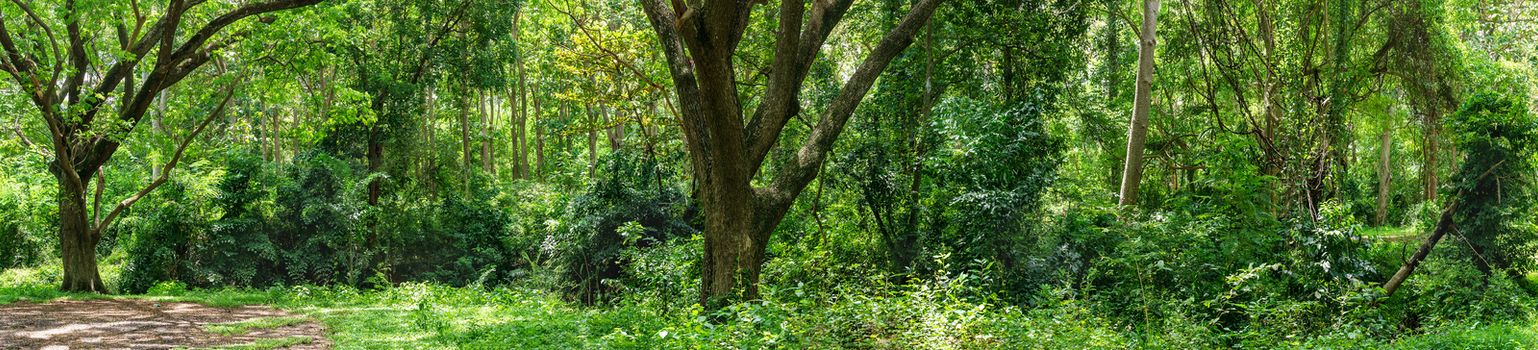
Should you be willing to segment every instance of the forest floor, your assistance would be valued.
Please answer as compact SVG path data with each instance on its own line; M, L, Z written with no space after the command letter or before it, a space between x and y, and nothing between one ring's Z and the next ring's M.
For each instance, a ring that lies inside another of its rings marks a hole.
M154 349L414 349L678 349L761 348L800 344L823 344L813 348L892 348L890 341L903 335L877 332L870 339L834 338L828 343L794 343L816 336L828 336L814 312L797 307L841 307L767 303L738 310L726 321L711 324L695 309L670 309L664 304L620 303L598 307L584 306L565 301L558 293L524 287L455 287L429 283L409 283L378 289L359 289L342 286L299 286L258 289L191 289L175 284L159 284L144 294L108 295L57 291L57 264L46 267L0 270L0 350L113 348ZM1319 339L1296 339L1274 344L1275 348L1394 349L1538 349L1538 321L1521 319L1497 322L1447 323L1388 341L1335 333ZM1036 345L992 343L1004 348L1163 349L1192 348L1166 344L1182 334L1160 339L1158 334L1106 328L1084 314L1038 309L1023 314L987 313L976 317L1012 317L1020 332L984 334ZM931 299L871 299L849 309L851 314L916 306L933 307ZM893 326L844 320L880 332ZM104 265L107 275L117 275L118 265ZM813 324L808 328L787 328L789 324Z
M252 306L221 308L186 302L166 302L136 299L102 299L98 300L58 300L41 303L23 302L0 305L0 349L48 349L53 350L93 348L152 349L194 348L249 349L284 348L289 349L329 349L331 344L324 338L325 328L319 322L268 307Z
M1370 239L1388 242L1411 242L1420 240L1422 237L1421 233L1411 227L1384 226L1386 227L1373 227L1364 229L1357 233L1361 236Z

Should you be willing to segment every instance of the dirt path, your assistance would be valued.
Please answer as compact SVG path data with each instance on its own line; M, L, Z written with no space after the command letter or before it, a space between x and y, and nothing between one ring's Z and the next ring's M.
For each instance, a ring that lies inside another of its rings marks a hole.
M307 337L310 341L285 349L330 349L330 344L324 337L324 326L312 321L272 328L252 329L242 334L223 336L205 331L205 325L244 321L267 317L291 317L295 315L268 307L215 308L192 303L120 299L119 300L57 301L45 303L14 303L0 306L0 349L147 349L200 348L247 344L266 339Z

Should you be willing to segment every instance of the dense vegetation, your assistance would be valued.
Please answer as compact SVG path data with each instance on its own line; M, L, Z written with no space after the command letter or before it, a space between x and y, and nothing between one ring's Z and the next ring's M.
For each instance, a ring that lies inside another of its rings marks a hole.
M109 294L221 304L272 304L320 319L342 348L1507 348L1538 347L1538 6L1522 0L1237 1L1233 0L772 0L213 0L18 0L0 4L0 132L0 302Z

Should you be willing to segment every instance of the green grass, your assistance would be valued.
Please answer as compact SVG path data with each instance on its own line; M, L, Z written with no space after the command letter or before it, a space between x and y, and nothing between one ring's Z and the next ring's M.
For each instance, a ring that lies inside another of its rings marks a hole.
M250 343L221 346L210 349L225 350L264 350L279 349L297 345L308 344L315 341L309 337L301 336L289 336L291 337L278 338L260 339Z
M1370 238L1391 238L1414 237L1420 234L1412 227L1382 226L1384 227L1376 227L1364 228L1358 232L1359 236Z
M1431 333L1423 334L1407 338L1393 344L1392 349L1413 349L1417 350L1448 349L1529 349L1538 348L1538 327L1531 323L1526 324L1505 323L1489 325L1468 325L1443 328Z
M709 323L697 309L628 302L598 307L575 305L548 291L502 287L494 290L413 283L376 291L343 287L297 287L262 289L189 290L174 284L162 284L144 295L107 296L56 292L49 281L0 280L0 304L21 300L125 298L192 302L223 306L260 304L273 306L302 316L265 318L207 326L207 331L227 335L315 320L327 326L327 337L337 349L447 349L470 348L560 349L708 349L731 348L937 348L995 348L999 347L1113 349L1144 348L1204 348L1222 345L1200 340L1223 335L1193 322L1182 327L1197 329L1189 334L1144 333L1107 321L1088 309L1066 306L1019 310L950 300L942 295L932 298L916 295L879 296L850 293L835 303L766 302L742 306ZM1530 320L1502 323L1449 323L1389 340L1365 338L1345 332L1331 332L1321 337L1274 341L1273 346L1313 349L1493 349L1538 348L1538 329ZM307 337L266 339L223 349L272 349L313 342ZM7 272L0 276L26 274Z
M262 317L252 319L227 323L211 324L203 326L204 330L210 333L226 336L230 336L244 334L254 329L265 329L281 327L303 323L309 321L305 318L301 317Z

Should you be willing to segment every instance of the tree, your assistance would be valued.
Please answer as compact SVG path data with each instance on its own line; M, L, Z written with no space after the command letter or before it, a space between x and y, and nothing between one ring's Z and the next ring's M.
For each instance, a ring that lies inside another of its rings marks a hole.
M24 14L25 32L10 33L8 13L0 9L0 46L4 52L0 65L30 98L48 128L52 150L49 168L59 182L58 217L64 274L61 289L67 291L108 292L98 274L95 253L103 231L112 224L117 215L164 182L186 145L207 125L207 120L195 127L152 183L116 205L106 216L91 218L85 195L91 181L120 146L121 134L133 131L155 98L164 90L176 84L245 36L246 30L223 36L218 35L227 27L249 17L315 4L322 0L274 0L243 5L213 17L200 27L192 26L187 19L203 17L191 11L205 1L172 0L165 9L141 9L137 1L131 2L132 14L115 18L116 36L84 31L98 28L90 22L108 23L107 14L77 0L65 0L63 4L42 4L39 12L23 1L11 2ZM148 13L164 12L158 20L148 24ZM195 28L185 40L177 40L178 32ZM62 51L56 28L65 28ZM274 19L264 17L261 22L269 23Z
M681 122L705 220L704 256L702 263L701 304L714 309L735 298L751 299L757 296L757 280L769 237L798 195L815 176L850 116L888 63L911 44L914 37L943 0L920 0L914 3L905 17L883 37L839 90L795 155L783 165L775 167L767 186L756 186L752 183L789 120L801 113L800 96L803 84L826 39L851 6L854 0L813 1L810 14L802 1L784 1L778 10L779 31L774 37L773 57L763 97L746 125L733 60L749 23L753 2L732 0L713 0L667 3L661 0L640 0L663 49L681 109Z
M1137 192L1141 181L1143 169L1143 156L1148 124L1148 115L1151 102L1151 88L1155 54L1157 18L1159 4L1158 0L1144 0L1143 12L1144 19L1140 35L1139 66L1135 93L1134 110L1128 130L1128 140L1119 200L1119 205L1134 205L1137 200Z

